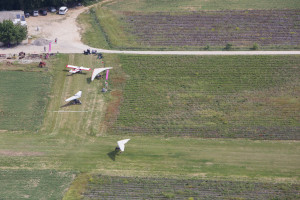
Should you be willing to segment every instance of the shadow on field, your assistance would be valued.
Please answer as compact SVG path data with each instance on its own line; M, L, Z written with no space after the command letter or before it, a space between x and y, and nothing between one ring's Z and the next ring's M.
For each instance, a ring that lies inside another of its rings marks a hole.
M61 106L60 108L66 107L74 105L80 105L82 104L77 104L73 102L75 101L71 101L67 103L66 104Z
M106 154L113 160L114 162L116 157L117 152L116 151L112 151Z
M66 103L66 104L61 106L60 108L67 107L73 105L71 102L70 102Z
M90 84L91 82L91 77L87 78L86 79L87 83Z
M75 73L76 74L86 75L88 73L82 72L79 72ZM65 76L71 76L75 74L73 73L69 73ZM65 69L61 71L68 72L70 71L66 69Z

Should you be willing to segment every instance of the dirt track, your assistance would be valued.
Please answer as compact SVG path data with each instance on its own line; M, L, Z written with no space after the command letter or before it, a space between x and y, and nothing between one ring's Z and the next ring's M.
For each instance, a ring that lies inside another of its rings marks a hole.
M82 53L84 49L90 48L93 49L97 49L98 52L109 53L139 54L167 55L237 55L279 55L296 54L300 54L300 51L130 51L108 50L99 49L87 46L81 42L80 29L77 25L76 19L80 13L86 11L89 7L77 7L79 8L70 9L66 15L61 15L49 13L47 16L43 16L33 17L27 18L28 30L28 35L32 36L35 40L41 39L45 39L51 42L51 52L56 53L56 52L65 53ZM29 45L28 42L24 42L20 45L10 48L0 48L0 54L16 54L22 51L26 53L41 53L45 52L43 47L46 47L46 52L48 52L49 45L46 43L40 46L33 45L34 40ZM57 44L54 42L56 37L58 40Z
M23 51L26 53L40 53L44 52L44 48L45 46L48 53L49 44L38 46L33 44L34 40L45 39L51 42L51 52L56 53L56 52L67 53L79 53L88 47L81 42L80 39L79 27L77 26L76 19L78 15L88 9L87 7L79 7L74 9L70 9L66 15L62 15L54 14L50 13L46 16L30 17L26 19L28 26L28 35L33 37L31 44L25 41L20 45L10 48L1 48L1 53L17 53ZM55 38L58 38L57 43L55 43Z

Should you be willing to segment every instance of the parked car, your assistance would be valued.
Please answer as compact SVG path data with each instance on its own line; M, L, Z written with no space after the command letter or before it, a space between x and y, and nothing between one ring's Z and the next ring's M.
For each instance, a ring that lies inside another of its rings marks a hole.
M30 17L30 14L29 13L25 13L25 17L28 18Z
M64 6L62 7L60 7L59 10L59 14L61 15L65 15L68 10L68 8Z
M32 15L35 16L39 16L39 14L37 10L34 10Z
M44 16L48 15L47 14L47 10L40 10L40 13Z
M55 13L57 11L55 7L50 7L49 10L51 13Z

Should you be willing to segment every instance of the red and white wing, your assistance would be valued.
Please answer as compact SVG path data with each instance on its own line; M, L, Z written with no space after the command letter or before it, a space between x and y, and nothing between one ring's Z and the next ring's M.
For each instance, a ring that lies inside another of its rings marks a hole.
M91 68L87 68L80 66L82 67L79 67L80 70L84 70L88 71L92 69Z
M87 71L91 70L91 68L87 68L80 66L82 67L70 65L66 65L67 68L73 68L68 72L72 73L76 73L82 70L86 70Z
M76 73L80 71L80 69L72 69L68 72L72 73Z
M65 100L66 102L74 100L80 98L82 94L82 91L77 92L74 96L73 96Z
M81 67L70 65L66 65L67 68L78 69Z

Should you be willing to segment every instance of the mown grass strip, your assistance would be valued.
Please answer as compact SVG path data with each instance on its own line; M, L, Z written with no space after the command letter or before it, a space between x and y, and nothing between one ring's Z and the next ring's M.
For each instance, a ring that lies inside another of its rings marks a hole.
M102 48L107 49L111 48L110 47L109 43L108 43L102 28L99 22L99 21L95 15L95 8L93 8L88 11L90 12L83 13L79 16L77 20L84 30L82 34L82 41L90 46Z
M120 155L114 155L114 150L118 140L127 138L121 135L96 137L83 137L73 134L63 133L64 127L59 135L42 135L32 134L24 135L8 133L0 133L0 143L1 147L0 154L0 169L54 169L60 171L76 171L85 173L96 171L102 174L118 176L161 177L170 177L182 179L187 178L197 178L254 181L267 182L285 182L294 183L299 181L299 142L293 141L264 141L212 139L180 138L168 138L144 136L131 136L124 153Z

